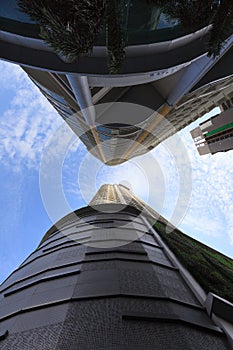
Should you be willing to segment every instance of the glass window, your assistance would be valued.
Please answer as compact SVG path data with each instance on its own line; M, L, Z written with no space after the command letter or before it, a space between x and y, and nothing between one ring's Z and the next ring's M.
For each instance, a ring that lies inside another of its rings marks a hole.
M111 134L111 130L110 129L105 127L101 125L100 125L96 127L97 131L103 133L107 134Z
M49 96L54 100L59 102L64 105L68 105L67 104L64 98L63 97L48 89L43 85L36 80L32 78L31 79L45 94Z

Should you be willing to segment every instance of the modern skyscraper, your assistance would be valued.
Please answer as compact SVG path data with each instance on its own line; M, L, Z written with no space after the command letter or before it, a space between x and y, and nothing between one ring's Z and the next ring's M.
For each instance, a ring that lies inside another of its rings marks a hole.
M229 298L233 298L231 286L228 282L232 282L232 260L187 237L176 230L176 243L181 244L183 253L188 253L188 260L193 263L193 270L197 270L197 255L191 253L195 249L202 253L202 260L205 256L212 259L210 265L213 273L214 263L218 262L226 275L220 276L216 273L211 276L205 272L208 263L200 269L199 279L200 285L180 263L158 234L169 223L161 218L152 226L158 214L151 209L150 213L144 210L144 204L123 185L104 185L88 206L69 214L54 225L45 235L37 248L5 281L1 286L0 313L0 350L84 349L85 350L136 349L181 350L179 349L220 350L230 349L233 339L232 327L233 323L232 313L233 305L228 301L210 293L212 286ZM177 239L177 234L181 234L181 240ZM204 284L205 291L200 287ZM223 284L226 289L221 291Z
M224 105L225 106L225 110L219 114L215 116L200 124L198 127L191 131L191 134L200 155L210 154L208 153L214 154L218 152L223 152L228 151L233 149L233 108L227 109L226 110L227 102L227 100Z
M229 37L219 55L215 58L209 57L207 45L211 27L208 23L203 23L203 28L182 30L179 23L164 15L163 9L147 1L137 0L133 2L125 2L124 13L124 30L126 38L125 58L120 74L109 74L107 54L104 33L100 34L91 54L81 57L78 62L70 63L64 60L42 41L39 35L40 27L18 8L17 0L11 0L1 4L0 15L0 58L20 64L34 82L95 157L110 165L120 164L129 159L147 152L152 149L162 141L187 125L197 118L221 103L222 98L226 97L230 99L233 95L232 73L233 37Z

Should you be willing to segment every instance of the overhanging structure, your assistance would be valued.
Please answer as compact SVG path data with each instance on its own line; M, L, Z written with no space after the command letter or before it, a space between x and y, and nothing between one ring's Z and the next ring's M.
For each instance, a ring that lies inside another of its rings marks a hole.
M0 44L1 58L21 65L39 88L82 141L93 155L109 165L119 164L131 158L149 151L169 136L173 134L221 102L222 98L230 99L233 93L232 78L233 38L229 37L219 56L215 60L207 56L207 43L211 26L205 26L195 32L183 32L177 24L165 19L160 9L147 4L140 10L140 1L136 1L134 5L129 8L127 25L128 41L126 49L126 55L121 74L109 75L107 64L107 51L101 34L91 55L80 59L78 63L67 63L59 57L40 39L38 26L25 15L17 9L17 1L11 0L2 6L0 12L1 19ZM119 113L117 101L127 105L124 112ZM142 106L133 107L131 114L129 104ZM99 103L104 107L98 108ZM132 113L136 109L139 113Z

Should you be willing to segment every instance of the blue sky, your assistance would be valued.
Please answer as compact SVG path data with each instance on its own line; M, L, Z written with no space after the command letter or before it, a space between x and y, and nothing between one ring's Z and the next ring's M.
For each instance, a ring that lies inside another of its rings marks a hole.
M213 155L199 156L192 141L189 130L211 115L202 118L167 140L145 156L136 158L118 167L106 167L85 151L85 147L72 136L72 132L63 122L61 118L18 66L0 61L1 84L0 89L0 167L1 205L0 218L1 222L0 243L0 281L4 280L11 271L17 267L38 244L43 235L53 222L70 211L86 205L102 183L129 182L133 191L169 220L173 220L178 226L184 232L233 258L233 151ZM47 192L41 194L40 182L43 182L42 170L45 159L44 155L48 153L48 145L54 135L58 135L53 144L53 153L49 154L51 158L50 170L55 172L55 160L58 154L62 154L64 146L68 149L62 157L62 188L67 205L61 206L57 204L55 191L48 190L54 209L52 213L46 200Z

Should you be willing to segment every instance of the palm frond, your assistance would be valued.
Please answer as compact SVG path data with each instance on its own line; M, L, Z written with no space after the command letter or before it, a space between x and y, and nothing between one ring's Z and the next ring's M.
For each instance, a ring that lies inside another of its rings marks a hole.
M90 53L92 49L97 36L101 29L103 22L105 7L105 0L30 0L19 0L18 4L21 10L26 13L35 21L40 25L41 32L40 35L53 50L60 55L65 57L69 61L76 61L80 56L85 55Z

